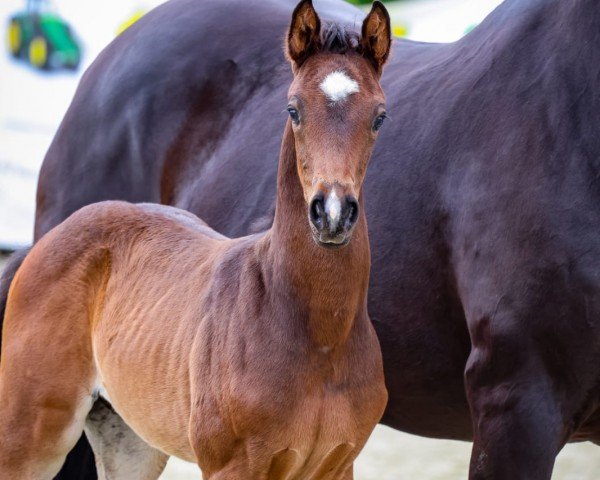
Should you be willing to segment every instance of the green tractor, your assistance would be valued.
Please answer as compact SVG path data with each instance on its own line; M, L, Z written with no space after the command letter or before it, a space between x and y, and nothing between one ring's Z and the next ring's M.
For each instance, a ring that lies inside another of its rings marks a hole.
M81 59L81 49L74 37L68 24L57 15L47 9L47 0L27 0L26 10L13 15L9 20L7 36L9 53L15 58L25 60L39 70L77 69Z

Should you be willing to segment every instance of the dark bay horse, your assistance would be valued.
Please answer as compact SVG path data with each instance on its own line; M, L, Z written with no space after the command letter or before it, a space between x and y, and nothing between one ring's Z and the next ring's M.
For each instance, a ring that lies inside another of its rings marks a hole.
M353 462L383 414L387 400L380 347L367 311L370 253L362 187L373 146L386 116L385 97L378 82L392 42L389 16L381 3L375 1L359 36L334 24L322 25L311 0L302 0L293 12L286 49L295 75L286 100L289 117L284 131L278 168L275 217L272 228L260 234L230 239L214 231L191 213L168 206L107 201L82 208L38 241L23 262L10 288L6 309L0 377L0 479L52 479L85 428L96 455L101 479L146 480L158 478L170 454L199 464L204 480L352 480Z
M589 440L600 443L599 381L600 195L600 88L600 11L597 0L508 0L470 34L456 43L443 45L396 41L382 81L392 119L381 134L365 186L373 257L368 309L382 346L389 402L382 422L397 429L432 437L474 440L470 478L549 479L555 457L566 441ZM174 0L152 12L109 46L87 72L43 164L38 191L37 238L85 204L104 199L161 202L191 210L223 234L238 236L256 228L272 215L281 112L290 75L278 40L271 34L285 27L294 1L259 0L247 11L248 1L210 1ZM346 4L332 0L318 5L331 12L324 18L351 23L363 15Z

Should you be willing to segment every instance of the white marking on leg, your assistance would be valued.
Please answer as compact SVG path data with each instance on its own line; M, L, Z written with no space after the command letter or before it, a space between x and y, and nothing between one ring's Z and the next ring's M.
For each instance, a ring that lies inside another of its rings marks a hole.
M359 91L359 86L357 82L348 76L345 72L338 70L327 75L320 85L320 88L331 102L339 102L345 100L350 95Z
M340 218L341 210L341 204L340 200L333 189L328 196L325 205L325 210L329 218L330 230L336 230Z

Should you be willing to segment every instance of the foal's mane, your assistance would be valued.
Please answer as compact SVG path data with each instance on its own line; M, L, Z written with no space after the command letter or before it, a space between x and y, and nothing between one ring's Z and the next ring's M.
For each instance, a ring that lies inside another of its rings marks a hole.
M360 53L361 49L360 38L360 34L346 26L335 23L327 23L323 25L320 34L321 52L338 53L343 54L351 51Z

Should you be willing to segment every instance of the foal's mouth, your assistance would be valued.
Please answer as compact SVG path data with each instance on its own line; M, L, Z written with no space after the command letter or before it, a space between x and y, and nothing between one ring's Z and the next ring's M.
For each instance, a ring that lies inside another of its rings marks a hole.
M351 238L351 232L341 234L334 236L330 236L322 232L315 231L313 230L312 234L314 242L321 247L328 249L334 250L339 249L345 246L350 242Z

